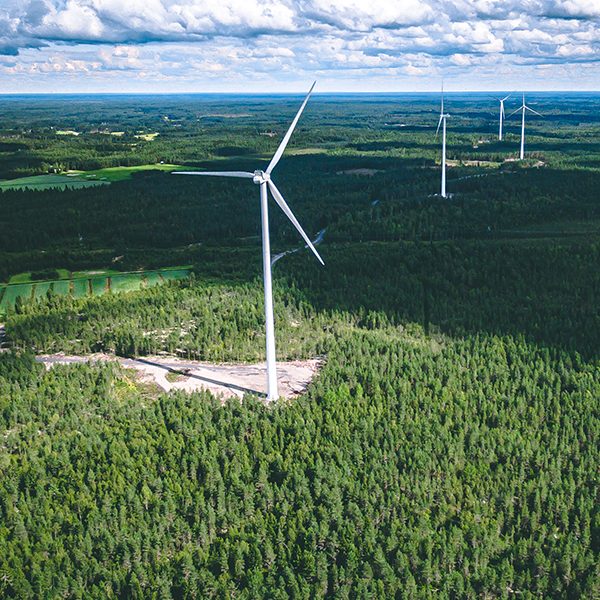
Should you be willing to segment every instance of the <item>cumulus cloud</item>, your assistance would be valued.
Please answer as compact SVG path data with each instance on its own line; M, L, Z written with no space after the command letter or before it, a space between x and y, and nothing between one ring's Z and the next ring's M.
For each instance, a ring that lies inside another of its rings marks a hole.
M585 19L592 18L596 18L600 17L600 3L596 0L555 0L548 4L545 14L552 16L557 16L565 18Z
M443 71L458 73L474 68L501 71L528 65L600 63L600 0L0 0L0 55L11 59L0 63L0 73L68 73L83 72L98 74L128 71L140 78L151 76L168 80L178 76L181 82L192 76L209 78L241 77L272 73L281 78L310 72L328 73L338 78L351 77L352 73L374 71L391 76L422 76Z
M387 0L371 0L367 2L363 0L310 0L298 3L298 14L317 23L329 24L340 29L356 31L368 31L376 27L399 28L409 25L419 24L433 20L435 15L431 7L426 2L419 0L405 0L401 2L395 2Z

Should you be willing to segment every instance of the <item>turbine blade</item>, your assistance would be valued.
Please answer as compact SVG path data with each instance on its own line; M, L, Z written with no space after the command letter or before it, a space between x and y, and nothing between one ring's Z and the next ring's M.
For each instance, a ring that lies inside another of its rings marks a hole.
M524 106L525 109L528 110L533 113L541 117L543 117L543 115L527 106Z
M506 117L505 110L504 105L505 104L501 104L501 116L504 120Z
M239 178L254 178L254 173L238 171L175 171L171 174L178 175L189 175L212 176L232 177Z
M441 124L442 124L443 117L441 114L436 131L436 138L437 138Z
M511 96L510 94L508 95L502 99L503 102L510 98Z
M298 231L308 246L322 265L324 265L324 263L314 246L304 231L279 191L272 180L268 180L268 186L276 202L282 210Z
M289 128L267 168L265 173L270 174L278 163L286 147L298 121L316 84L316 80L312 85L300 108L291 124Z
M520 107L518 108L508 115L508 119L509 118L518 112L522 110L523 107Z

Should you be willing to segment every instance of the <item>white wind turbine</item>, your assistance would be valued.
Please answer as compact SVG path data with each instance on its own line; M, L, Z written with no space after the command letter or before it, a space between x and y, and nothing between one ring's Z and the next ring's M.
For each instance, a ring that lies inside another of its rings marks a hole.
M175 172L176 175L191 175L231 177L252 179L253 183L260 186L262 240L265 314L266 328L267 397L268 401L278 399L276 365L272 287L270 245L268 215L268 194L267 189L269 189L275 201L295 227L321 264L324 263L314 246L304 231L271 178L271 173L279 162L316 83L314 82L273 157L265 170L257 170L252 173L241 171L199 172Z
M515 114L520 111L522 111L521 133L520 156L520 160L524 160L525 136L525 114L527 110L541 117L543 116L525 104L525 99L524 95L523 93L522 102L522 106L518 108L509 115L509 117Z
M500 104L499 125L499 131L498 140L502 142L503 136L503 123L506 117L505 112L504 103L509 97L510 99L510 94L502 98L497 98Z
M443 198L447 198L446 189L446 120L449 115L444 112L444 97L443 84L442 86L441 107L439 120L436 132L436 139L439 133L440 127L442 125L442 155L441 164L442 168L441 183L441 195Z

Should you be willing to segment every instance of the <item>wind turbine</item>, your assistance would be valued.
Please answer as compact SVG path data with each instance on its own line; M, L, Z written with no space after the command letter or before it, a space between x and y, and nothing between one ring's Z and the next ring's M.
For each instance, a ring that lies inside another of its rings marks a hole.
M502 142L503 136L503 123L506 117L505 114L504 102L509 98L510 98L510 94L502 98L497 98L500 104L499 125L499 131L498 140Z
M443 198L447 198L446 189L446 120L449 115L444 112L444 97L443 84L442 87L441 106L440 117L436 132L436 139L439 133L440 126L442 126L442 161L441 190L441 195Z
M527 110L541 117L543 116L525 104L525 98L523 92L522 102L522 106L518 108L509 115L509 117L515 114L520 111L522 111L521 133L520 156L520 160L524 160L525 134L525 114Z
M276 364L272 289L270 245L268 215L268 189L276 203L290 220L320 263L325 264L307 235L304 231L271 178L271 174L280 160L316 83L314 82L273 157L265 170L256 170L252 172L237 171L197 172L175 172L174 175L185 175L216 176L252 179L253 183L260 186L261 217L265 316L266 328L267 397L269 401L278 399Z

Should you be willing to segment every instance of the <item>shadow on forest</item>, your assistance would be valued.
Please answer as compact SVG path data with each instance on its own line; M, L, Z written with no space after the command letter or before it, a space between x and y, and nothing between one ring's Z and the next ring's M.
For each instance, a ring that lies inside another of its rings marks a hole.
M594 233L560 230L560 221L588 220L595 214L590 195L596 181L596 177L560 170L525 170L512 173L507 181L507 197L496 205L449 203L436 210L433 201L423 206L407 206L398 220L392 212L382 220L365 205L352 207L361 211L350 217L344 212L343 230L348 232L347 240L334 242L326 235L321 251L326 264L324 269L314 266L307 251L287 256L278 263L275 275L280 282L293 283L300 296L317 311L337 310L363 315L371 311L383 313L391 322L418 322L427 330L432 327L450 335L486 333L519 336L543 345L576 351L589 358L597 356L600 337L597 302L600 279L594 268L600 252ZM255 280L260 285L259 246L248 248L238 264L239 281ZM503 218L503 240L492 234L473 236L461 231L459 225L472 222L491 223L505 213L509 214ZM433 242L415 238L410 229L392 229L405 225L411 218L416 232L424 235L432 226L456 232ZM511 190L521 185L534 186L550 209L516 196ZM577 202L550 205L545 193L560 194L576 185L581 189ZM282 167L282 180L288 179L293 191L299 165L309 163L298 156ZM333 165L339 170L367 161L355 156L341 167L339 159L331 163L324 157L315 168L324 170ZM219 266L207 257L197 271L202 277L210 268L210 275L219 280ZM398 169L399 158L382 158L379 164ZM278 251L299 247L295 237L289 237L287 247L277 243ZM537 230L536 224L545 224L550 216L559 228ZM334 219L318 227L329 227L330 237L336 227ZM377 211L392 207L391 201L383 201ZM384 226L393 227L386 232L380 233ZM387 234L397 241L386 241ZM330 209L326 216L331 219L333 214Z
M576 241L562 240L530 240L481 242L477 241L439 242L432 244L407 242L338 244L321 247L326 266L320 273L309 265L310 256L289 256L280 266L283 281L292 281L306 301L317 311L340 310L357 316L360 325L370 328L386 321L397 324L415 322L421 324L426 332L437 330L448 335L477 335L481 333L516 336L547 347L577 352L586 359L598 358L599 312L594 289L599 290L598 277L593 275L593 266L599 250L587 250ZM564 257L557 259L557 248L560 243ZM383 322L376 313L384 315Z

